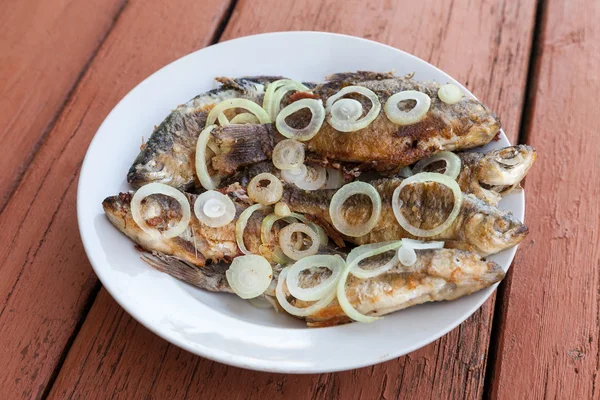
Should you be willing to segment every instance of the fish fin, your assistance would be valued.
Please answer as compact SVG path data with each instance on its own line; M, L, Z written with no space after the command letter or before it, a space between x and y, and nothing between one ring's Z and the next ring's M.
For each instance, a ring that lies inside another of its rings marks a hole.
M159 271L167 274L177 279L203 289L215 292L232 292L227 281L225 274L226 267L219 264L206 265L205 267L199 268L175 257L156 252L152 252L152 256L145 254L141 255L142 260L155 269Z

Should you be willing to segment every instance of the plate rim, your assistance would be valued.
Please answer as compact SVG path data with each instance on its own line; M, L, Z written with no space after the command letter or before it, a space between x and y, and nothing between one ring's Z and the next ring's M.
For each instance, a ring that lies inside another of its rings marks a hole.
M77 217L79 233L86 255L95 273L103 286L117 303L132 317L146 328L163 339L193 354L221 363L241 368L265 372L296 374L337 372L360 368L378 364L397 358L421 348L437 340L456 328L477 311L494 292L499 284L499 282L486 289L489 293L471 307L462 317L426 338L415 342L399 351L390 350L386 355L375 360L361 361L344 359L343 365L323 367L315 364L308 367L302 367L286 365L284 359L276 366L265 364L264 360L254 359L250 362L237 359L233 354L211 351L210 347L193 347L184 340L157 326L143 316L135 305L127 302L125 297L120 296L119 291L105 275L97 260L91 254L90 238L86 237L83 214L85 205L81 202L82 182L86 172L90 167L90 150L98 138L98 134L111 116L129 96L162 70L185 60L193 55L213 47L234 42L241 42L249 40L256 40L268 36L326 36L340 37L365 42L371 45L382 46L402 54L419 62L424 63L450 78L469 94L476 98L470 91L444 71L424 60L410 53L386 44L363 38L345 34L319 31L282 31L256 34L232 39L199 49L189 53L165 65L146 77L117 102L99 126L86 150L85 156L80 169L77 188ZM507 271L512 265L518 246L505 250L510 252L510 261L506 267ZM526 204L523 190L521 205L524 217ZM506 136L502 128L499 134L512 145Z

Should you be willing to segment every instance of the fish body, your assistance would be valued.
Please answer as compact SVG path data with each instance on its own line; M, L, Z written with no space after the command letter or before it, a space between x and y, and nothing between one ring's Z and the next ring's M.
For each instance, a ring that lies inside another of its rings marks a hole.
M257 76L234 79L222 78L217 79L223 86L199 95L172 111L154 131L133 163L127 175L128 182L134 187L139 187L151 182L160 182L184 190L200 186L196 176L194 159L196 144L199 134L205 127L207 116L211 109L220 102L232 98L244 98L260 103L264 94L265 88L268 83L282 78L280 77Z
M376 93L382 106L382 110L374 121L367 127L354 132L339 132L326 122L316 136L307 143L307 150L327 159L361 163L381 172L397 171L401 168L407 166L444 150L452 151L468 149L489 143L500 129L500 120L486 106L470 96L465 96L457 103L450 105L439 100L437 93L441 85L434 82L417 82L412 76L396 77L391 74L382 74L370 72L359 72L330 75L327 82L313 89L313 93L325 101L344 87L351 85L362 86ZM415 90L427 94L431 99L431 106L425 118L415 124L402 126L395 124L388 119L383 110L383 106L391 95L406 90ZM362 103L364 109L370 108L370 101L361 95L354 98Z
M426 238L416 237L403 229L397 221L392 208L392 196L395 189L401 184L402 180L397 178L386 178L371 182L381 197L381 215L377 224L368 234L357 237L344 237L346 241L359 245L408 238L427 240L441 240L446 241L447 246L476 252L483 256L494 254L518 244L528 234L528 228L509 212L501 210L479 199L471 194L463 194L463 200L458 216L449 228L435 236ZM454 197L451 191L444 186L434 182L427 182L417 185L407 185L400 193L401 204L400 209L411 224L422 229L431 229L444 222L454 206ZM293 211L310 215L317 220L332 224L329 211L331 200L336 190L324 189L313 191L306 191L287 184L282 199ZM365 196L361 197L353 196L344 203L339 210L350 224L359 224L369 218L372 208L371 201Z
M431 106L425 118L416 124L403 126L392 123L382 110L369 126L354 132L339 132L325 121L315 137L306 142L308 157L323 163L347 162L357 164L360 168L393 174L403 167L444 150L450 151L468 149L488 143L500 129L500 120L479 101L465 95L458 103L451 105L443 103L436 95L441 85L430 82L417 82L410 76L402 77L370 72L331 75L326 82L313 88L311 97L320 99L324 102L344 87L351 85L363 86L375 92L383 106L390 95L406 90L418 90L427 94L431 99ZM243 97L261 104L265 89L276 77L254 77L223 80L223 87L198 96L175 110L156 129L135 161L128 174L128 181L135 187L152 182L161 182L182 190L189 190L200 187L195 174L194 154L197 137L205 125L208 112L217 102L234 97ZM248 125L218 127L210 134L220 153L209 161L209 166L221 176L228 176L243 167L270 158L273 146L283 138L270 123L263 127ZM308 114L301 111L285 119L291 126L300 127L307 123ZM355 96L363 105L364 110L371 108L370 101L361 96ZM282 107L295 99L291 94L283 98Z
M407 267L397 262L395 266L386 272L375 277L366 279L360 279L350 275L346 283L346 291L350 304L360 312L367 315L380 316L420 304L436 301L453 300L471 294L501 281L506 273L494 262L486 261L474 253L453 249L437 249L435 250L416 250L418 260L414 266ZM232 293L225 277L226 266L212 265L208 268L199 268L174 258L158 255L158 258L147 260L149 264L158 270L197 287L211 291ZM335 298L329 305L304 318L309 327L333 326L352 322L343 310ZM330 275L322 269L316 268L299 276L300 287L309 287L318 283ZM280 267L276 267L272 284L263 295L279 309L283 310L277 303L274 288L279 277ZM296 307L307 307L309 303L292 298L284 284L283 289L289 302ZM360 265L364 268L375 268L388 261L374 256L368 265Z

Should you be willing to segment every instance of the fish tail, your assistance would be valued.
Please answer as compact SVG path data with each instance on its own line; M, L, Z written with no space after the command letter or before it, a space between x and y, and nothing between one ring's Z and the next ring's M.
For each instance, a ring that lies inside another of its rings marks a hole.
M215 292L232 292L226 279L225 272L226 268L217 264L200 268L190 264L180 259L157 252L153 252L152 257L144 253L141 257L142 260L155 269L168 275L199 288Z

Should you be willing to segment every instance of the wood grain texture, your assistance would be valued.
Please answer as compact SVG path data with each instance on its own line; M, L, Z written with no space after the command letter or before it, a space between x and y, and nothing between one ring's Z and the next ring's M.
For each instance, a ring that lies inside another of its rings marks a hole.
M374 367L334 374L290 376L247 371L218 364L189 354L152 335L119 308L106 292L102 290L72 347L51 393L51 398L104 398L114 396L122 398L228 398L232 399L263 398L367 399L378 398L481 398L493 308L493 298L461 326L434 343L407 356ZM339 1L323 3L317 0L304 2L284 1L251 1L239 0L224 33L224 39L265 31L310 29L342 32L366 37L396 46L433 62L463 82L501 115L510 138L515 140L520 117L535 8L534 2L471 2L467 0L452 2L366 2Z
M600 134L597 128L600 118L594 96L600 89L600 27L597 22L600 17L600 3L580 0L548 0L544 8L531 106L526 133L527 142L536 148L539 155L538 164L527 179L527 211L531 229L530 235L519 251L517 261L502 302L502 320L492 392L494 398L515 398L515 388L519 388L517 398L600 399L600 208L597 201L600 196Z
M0 181L0 205L1 209L31 160L43 136L62 107L70 91L112 25L125 0L85 0L67 1L28 0L1 2L2 30L0 37L0 142L4 144L0 149L0 168L3 172L3 177Z
M78 170L88 145L101 122L118 101L134 86L159 67L191 51L208 44L229 4L225 1L200 2L185 0L153 1L131 1L122 13L80 82L0 217L0 366L0 399L40 397L60 360L82 315L97 280L86 258L79 238L76 220L76 186ZM165 24L167 18L178 22Z

